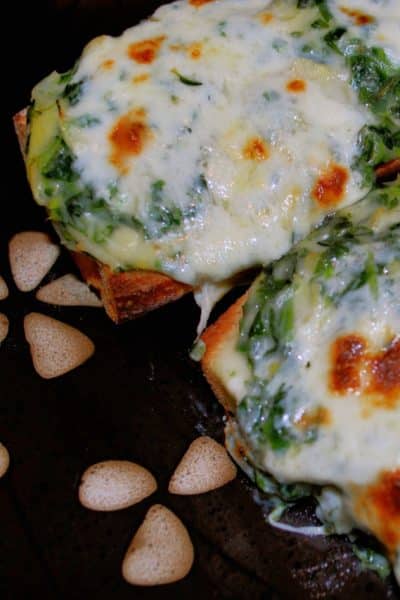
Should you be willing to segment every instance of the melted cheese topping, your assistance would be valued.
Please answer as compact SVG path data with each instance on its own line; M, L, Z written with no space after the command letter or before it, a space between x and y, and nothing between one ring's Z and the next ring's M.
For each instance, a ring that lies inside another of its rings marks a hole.
M214 368L222 384L237 404L236 419L240 436L252 464L271 473L282 483L307 482L324 486L333 485L342 492L343 510L353 523L374 533L386 547L393 562L400 550L400 308L396 299L400 296L400 250L398 232L400 221L400 188L396 187L391 210L384 208L384 193L364 200L348 213L340 211L336 221L316 232L255 282L245 309L241 337L238 329L231 333L215 357Z
M193 286L224 280L249 267L265 264L285 253L294 241L303 237L331 211L359 200L368 191L354 165L361 127L376 121L374 116L359 100L343 57L323 41L326 30L313 25L319 17L318 7L298 9L294 0L217 0L210 2L175 2L161 7L152 17L115 38L103 36L94 40L86 48L66 89L58 100L56 113L65 141L73 154L73 164L82 186L107 206L109 222L98 232L99 214L87 203L81 209L83 225L75 221L64 228L65 243L88 252L113 268L157 269ZM334 17L369 42L380 45L399 57L399 37L391 33L398 10L397 0L339 2L331 0L327 3ZM45 195L35 179L34 160L29 169L37 200L53 209L52 191ZM355 25L351 10L363 10L374 19L367 27ZM36 99L44 94L42 85L33 92Z

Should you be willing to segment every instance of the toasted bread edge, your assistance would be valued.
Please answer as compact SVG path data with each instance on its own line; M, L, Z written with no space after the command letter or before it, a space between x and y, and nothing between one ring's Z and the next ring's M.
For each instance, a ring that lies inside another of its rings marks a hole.
M205 330L201 337L206 349L201 360L201 365L203 373L217 398L227 412L234 412L235 406L235 400L231 395L217 374L214 367L215 363L215 359L219 352L223 351L226 340L235 335L239 327L243 312L243 308L248 296L248 292L246 292L225 312L211 325Z

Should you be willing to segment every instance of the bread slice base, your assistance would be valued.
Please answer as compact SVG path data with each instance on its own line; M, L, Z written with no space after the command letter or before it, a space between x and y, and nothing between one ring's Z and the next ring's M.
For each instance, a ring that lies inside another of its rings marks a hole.
M248 292L246 292L224 313L220 316L218 320L207 328L201 336L206 348L203 356L201 360L201 365L203 373L217 398L226 411L234 413L236 402L215 369L216 358L232 340L232 338L237 338L244 305L248 296Z

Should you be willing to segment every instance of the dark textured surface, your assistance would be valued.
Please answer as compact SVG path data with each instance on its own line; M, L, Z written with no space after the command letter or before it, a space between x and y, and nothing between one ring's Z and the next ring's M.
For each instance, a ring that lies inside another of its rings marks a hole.
M203 598L364 599L399 598L392 581L383 583L375 574L361 572L347 542L340 539L308 539L273 530L265 523L261 506L254 501L254 491L243 476L220 490L198 497L176 497L166 494L167 481L189 442L201 432L222 439L222 414L198 369L186 356L194 334L198 313L190 297L134 322L116 328L100 310L60 309L39 305L32 294L19 293L12 284L6 257L8 239L12 233L28 228L45 229L44 215L32 202L10 121L11 115L26 104L32 85L52 69L69 69L85 42L98 33L117 33L152 12L157 3L142 0L37 3L27 11L20 3L7 23L16 30L15 49L7 61L8 77L3 80L6 105L2 126L6 164L2 179L3 187L0 240L0 270L10 287L10 298L0 304L0 310L10 316L10 335L0 349L0 439L9 448L12 460L10 471L0 483L0 595L3 600L30 596L34 591L44 598ZM121 561L129 541L152 502L162 502L174 510L188 526L196 548L195 568L183 582L162 588L139 589L126 585L120 575ZM93 339L97 347L94 357L84 366L60 379L44 382L34 373L22 328L23 314L36 309L79 327ZM80 474L90 463L109 458L134 459L150 469L158 479L160 490L143 504L115 513L107 514L86 511L76 501ZM73 266L65 252L49 277L68 272ZM300 521L310 519L311 508L303 505L294 518Z

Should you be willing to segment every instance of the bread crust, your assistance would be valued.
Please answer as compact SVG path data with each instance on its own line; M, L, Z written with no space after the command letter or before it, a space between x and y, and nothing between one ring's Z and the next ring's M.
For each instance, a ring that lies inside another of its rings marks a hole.
M234 412L235 406L235 400L234 400L217 374L214 367L215 363L215 358L222 349L227 339L236 334L239 327L243 312L243 307L248 297L248 292L246 292L224 313L220 316L218 320L207 328L201 336L206 348L201 361L201 365L203 372L215 395L227 412Z
M177 300L192 290L191 286L176 281L161 273L144 270L133 270L126 272L114 272L106 265L84 253L78 252L72 252L72 256L84 280L100 293L106 312L114 322L119 323L137 317L168 303ZM27 109L23 109L13 117L14 126L22 154L25 158L28 133Z

